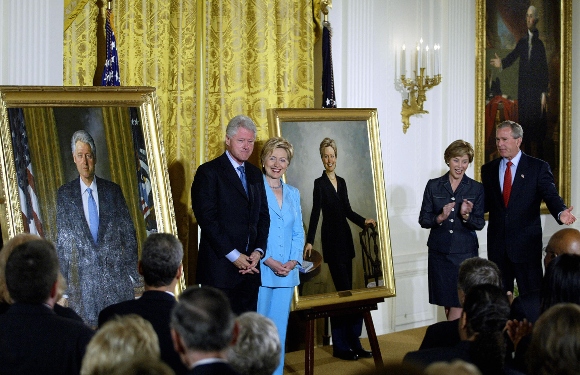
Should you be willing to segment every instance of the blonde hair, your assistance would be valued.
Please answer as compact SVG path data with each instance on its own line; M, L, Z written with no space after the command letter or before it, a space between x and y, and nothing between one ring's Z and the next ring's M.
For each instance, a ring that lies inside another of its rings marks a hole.
M144 356L159 359L160 355L159 341L157 335L150 322L135 314L121 316L105 323L92 338L87 346L85 355L83 359L80 375L99 375L110 374L115 368L137 356Z
M0 302L5 302L11 304L13 303L12 299L10 296L6 283L5 271L6 265L8 258L15 248L20 245L27 242L38 240L43 240L40 236L32 234L26 233L22 233L16 235L4 244L4 245L0 251Z
M280 148L286 151L287 155L288 165L290 165L291 160L293 156L294 152L292 144L285 139L281 137L273 137L266 141L261 151L260 159L263 165L265 162L266 158L270 156L276 148Z
M323 140L320 144L319 150L321 158L325 157L324 156L324 151L326 147L330 147L334 149L335 157L337 157L337 148L335 140L327 137L323 139Z
M432 363L431 365L427 366L423 373L426 375L481 375L480 370L474 365L465 361L457 359L450 363L442 361Z

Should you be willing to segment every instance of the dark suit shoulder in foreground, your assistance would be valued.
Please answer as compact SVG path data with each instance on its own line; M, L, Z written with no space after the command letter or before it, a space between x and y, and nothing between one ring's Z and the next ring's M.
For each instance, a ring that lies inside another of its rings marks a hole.
M0 315L0 361L2 374L79 374L82 360L87 345L95 332L82 323L56 315L53 310L44 305L35 305L14 303L5 314Z

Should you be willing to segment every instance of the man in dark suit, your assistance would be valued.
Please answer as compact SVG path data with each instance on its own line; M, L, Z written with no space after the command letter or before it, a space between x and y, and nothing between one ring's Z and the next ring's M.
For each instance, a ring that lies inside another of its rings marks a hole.
M230 300L234 313L240 314L246 311L256 311L258 291L261 281L259 273L259 261L265 254L269 227L269 214L265 189L262 174L258 168L247 162L253 150L256 132L256 126L250 118L240 115L233 118L229 123L226 130L226 152L217 158L198 167L191 190L192 205L201 233L196 275L198 284L213 286L224 291Z
M158 336L161 353L161 359L169 365L177 375L185 374L187 370L174 350L170 332L170 323L171 311L176 302L174 293L181 277L183 268L182 266L183 250L181 242L173 235L168 233L152 233L147 238L143 245L141 257L138 268L140 274L144 277L145 291L139 299L132 299L112 305L104 309L99 315L99 327L117 315L137 314L150 322Z
M491 65L500 69L505 69L511 66L515 61L519 59L518 78L518 120L527 134L524 142L524 151L540 158L544 157L543 152L543 141L546 135L547 125L546 106L549 81L547 60L545 46L539 38L539 32L536 26L539 20L535 6L530 6L527 11L526 16L527 33L518 42L515 48L502 60L497 54L491 60Z
M81 322L56 315L52 309L58 297L58 283L57 278L59 266L55 248L51 243L45 240L32 240L17 246L7 260L5 272L7 288L14 302L5 314L0 315L0 374L79 374L86 347L94 332Z
M207 286L203 287L193 287L188 288L181 294L178 302L173 309L171 316L171 333L175 349L182 361L189 370L188 375L233 375L238 374L227 362L227 352L230 345L235 341L236 335L234 316L227 297L223 292L215 288Z
M115 183L95 176L95 167L97 160L96 148L92 136L84 130L79 130L72 135L71 146L74 161L80 176L72 181L60 187L57 194L57 238L56 245L62 273L69 287L65 293L69 306L83 318L88 325L97 326L98 313L105 307L135 297L134 287L141 285L137 271L138 253L135 229L120 187Z
M542 230L540 216L540 204L543 199L548 209L559 224L572 224L576 219L572 213L573 207L567 208L557 191L549 165L544 161L528 156L520 150L523 134L522 126L512 121L504 121L498 125L496 132L496 143L500 157L482 166L481 173L485 194L485 211L489 213L489 222L487 235L488 243L488 258L497 264L502 274L503 286L506 291L513 292L515 277L520 294L540 288L542 277Z

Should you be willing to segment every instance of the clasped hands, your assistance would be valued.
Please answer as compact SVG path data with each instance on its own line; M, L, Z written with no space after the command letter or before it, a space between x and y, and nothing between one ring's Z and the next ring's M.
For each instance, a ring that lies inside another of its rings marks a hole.
M437 222L440 223L446 220L456 205L455 200L443 206L442 212L437 216ZM463 216L470 214L473 210L474 204L466 199L464 199L461 205L460 211L460 215Z
M252 274L259 273L259 271L256 267L258 263L261 258L261 253L255 249L250 256L244 254L240 254L240 256L232 263L239 269L239 273L244 274Z
M288 275L297 264L298 262L294 260L290 260L283 264L281 262L270 257L263 263L267 266L273 271L276 276L284 277Z

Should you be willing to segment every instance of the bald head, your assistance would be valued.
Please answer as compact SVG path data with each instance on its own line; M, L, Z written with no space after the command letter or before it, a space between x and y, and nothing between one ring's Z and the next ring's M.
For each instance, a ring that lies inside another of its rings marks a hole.
M566 253L580 255L580 231L573 228L564 228L553 234L548 243L546 250L545 267L553 259L558 256Z

